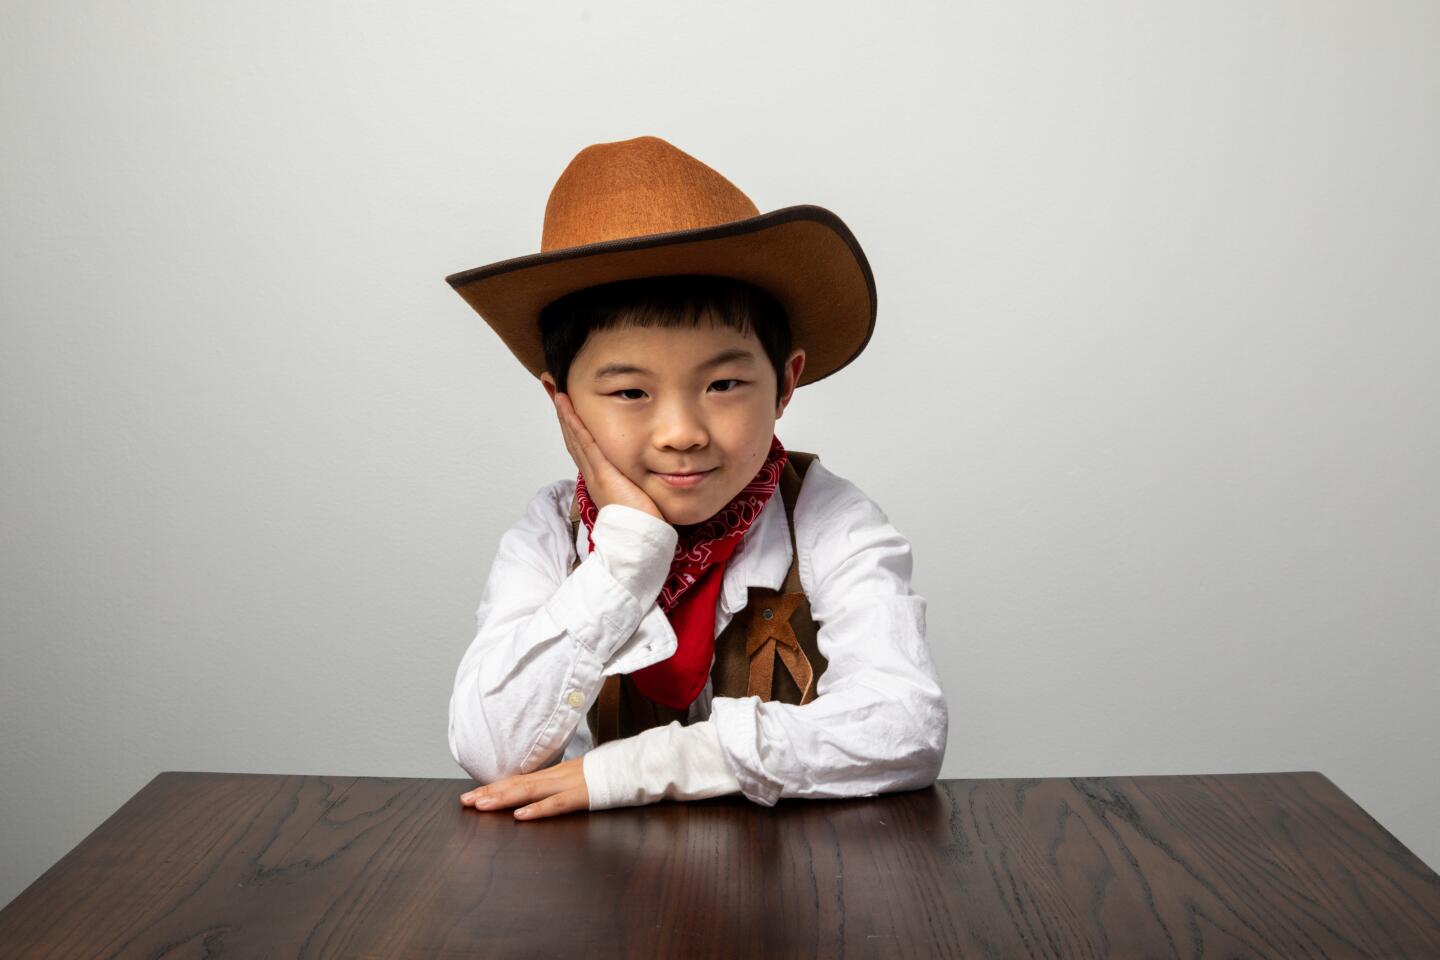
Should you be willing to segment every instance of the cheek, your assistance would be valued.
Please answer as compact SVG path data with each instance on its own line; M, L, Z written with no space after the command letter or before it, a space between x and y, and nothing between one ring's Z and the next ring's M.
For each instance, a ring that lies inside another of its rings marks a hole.
M606 430L596 436L596 441L602 452L611 463L622 469L626 469L634 458L626 435L612 430Z
M601 451L609 461L633 480L637 471L635 465L640 458L637 440L638 434L625 422L624 418L612 415L607 416L602 412L595 415L595 424L591 427L590 420L586 421Z
M757 465L768 456L775 430L775 419L770 411L761 409L751 421L748 433L752 447L752 453Z
M735 429L731 432L727 446L731 452L731 460L748 473L752 473L760 468L770 451L771 439L774 433L772 421L763 416L764 411L760 411L760 415L746 417L743 421L735 423Z

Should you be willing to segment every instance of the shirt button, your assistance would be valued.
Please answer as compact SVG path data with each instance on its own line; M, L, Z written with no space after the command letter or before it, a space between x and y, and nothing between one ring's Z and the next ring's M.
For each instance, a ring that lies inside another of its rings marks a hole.
M584 696L579 690L573 690L568 693L566 699L570 706L577 708L581 706L584 702Z

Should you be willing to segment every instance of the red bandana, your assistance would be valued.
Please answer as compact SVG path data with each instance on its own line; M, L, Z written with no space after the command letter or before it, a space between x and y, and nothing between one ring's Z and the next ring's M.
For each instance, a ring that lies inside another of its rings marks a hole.
M688 534L681 531L668 576L656 601L666 613L677 636L677 650L672 657L628 674L638 690L651 700L677 710L687 708L703 690L712 665L716 606L727 562L776 489L788 455L777 436L772 435L770 453L753 479L728 503L708 519L697 524ZM582 474L578 474L576 487L581 517L586 525L589 550L593 552L593 528L598 510L589 497Z

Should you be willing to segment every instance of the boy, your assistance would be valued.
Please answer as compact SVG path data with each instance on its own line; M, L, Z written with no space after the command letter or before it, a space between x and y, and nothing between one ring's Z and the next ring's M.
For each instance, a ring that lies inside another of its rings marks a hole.
M526 818L737 793L765 806L785 797L847 797L923 787L936 779L945 750L948 712L925 638L925 601L910 590L911 548L875 503L808 453L786 450L772 431L797 387L835 372L859 355L873 330L876 303L869 265L850 231L832 212L807 204L764 213L722 175L658 137L640 137L584 148L564 170L547 203L540 252L446 277L545 388L579 475L543 486L501 541L477 611L478 632L460 662L450 703L449 740L452 757L483 786L462 795L462 804Z

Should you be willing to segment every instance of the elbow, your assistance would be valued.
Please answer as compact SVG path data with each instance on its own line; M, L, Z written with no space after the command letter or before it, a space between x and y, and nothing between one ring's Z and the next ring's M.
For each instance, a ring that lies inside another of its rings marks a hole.
M925 776L922 786L934 783L940 776L946 750L947 732L943 726L938 733L927 744L927 748L924 754L924 761L923 768Z
M867 733L866 739L874 745L863 762L868 768L862 777L873 790L862 795L918 790L929 787L939 778L946 750L948 731L948 710L937 686L922 696L876 698L868 712L867 728L884 731L878 734Z
M459 766L480 785L488 784L517 772L502 769L492 751L474 749L474 744L467 742L463 737L453 743L452 754Z
M455 710L455 700L452 696L448 728L448 740L451 756L462 769L479 784L489 784L519 771L506 769L507 759L496 750L487 728L476 722L476 718Z
M939 683L912 684L900 690L863 680L859 684L871 691L864 708L867 741L873 745L865 761L870 767L869 782L881 793L907 791L928 787L939 778L946 751L948 735L948 707Z
M451 693L448 724L448 739L451 756L460 767L479 784L486 784L523 772L525 757L506 745L524 740L513 719L487 708L487 702L479 690L478 676L474 668L467 669L462 665Z
M928 730L932 769L931 782L939 778L944 760L948 742L948 728L949 724L948 707L942 691L937 690L936 696L932 706L932 719Z
M453 760L463 768L456 736L455 708L455 698L452 691L448 709L447 736L449 750Z
M907 773L894 789L899 790L919 789L930 786L940 777L946 746L946 734L943 728L937 733L927 731L918 738L909 756L911 762L907 766Z
M924 698L906 712L905 720L906 730L902 740L910 748L905 751L907 775L894 788L898 790L920 789L933 784L940 776L948 742L948 708L942 692L937 687L932 696Z
M948 707L943 692L937 686L934 697L930 700L930 708L927 712L928 718L923 731L926 750L928 777L927 783L933 783L940 775L947 747L949 722Z
M473 718L468 725L462 717L451 720L450 737L451 753L457 764L479 784L484 785L509 777L532 772L554 765L560 760L560 752L545 760L536 763L534 751L528 756L505 748L496 740L493 729Z

